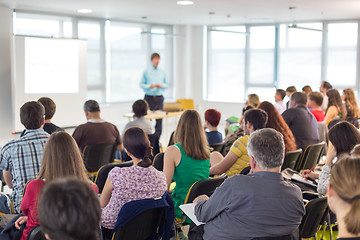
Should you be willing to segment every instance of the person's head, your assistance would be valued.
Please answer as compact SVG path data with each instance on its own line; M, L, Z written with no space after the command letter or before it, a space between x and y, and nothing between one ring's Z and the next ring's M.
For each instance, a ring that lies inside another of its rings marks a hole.
M39 102L35 101L29 101L31 102L26 102L20 109L20 120L24 127L29 130L41 128L44 124L45 120L45 109L43 105Z
M323 95L319 92L311 92L308 96L307 104L308 108L316 108L321 107L321 106L323 102Z
M264 129L258 130L252 133L248 141L247 148L250 159L250 166L254 172L259 171L273 171L280 172L281 167L283 163L285 152L285 147L282 134L273 129L266 128Z
M204 129L202 125L202 121L199 114L196 110L186 110L181 116L174 134L174 140L176 143L180 143L183 147L186 154L190 157L194 159L200 160L204 160L209 159L210 155L208 144Z
M274 128L275 125L279 125L281 124L280 121L284 121L283 120L281 116L274 106L274 105L267 101L263 101L265 102L261 102L257 109L260 109L266 112L268 117L268 119L265 127L272 128Z
M55 178L72 177L76 177L83 180L88 180L84 163L82 158L78 147L74 139L69 134L64 131L60 131L58 132L54 132L48 139L45 145L41 164L41 168L38 177L40 179L46 179L46 181L50 181Z
M44 106L45 110L45 120L51 120L53 117L56 111L56 106L55 102L51 99L47 97L43 97L39 99L38 98L38 103L39 102Z
M290 100L289 107L292 108L299 106L306 106L307 102L307 98L306 94L305 94L301 92L296 92L291 95Z
M341 118L344 120L346 118L347 114L346 108L341 99L340 93L335 89L330 89L327 91L328 101L328 110L331 106L335 106L338 109L339 113L340 115L341 113Z
M140 100L135 101L132 106L133 114L134 112L135 117L139 118L147 115L149 108L148 103L144 100L140 99Z
M123 144L125 149L128 154L137 164L139 166L146 168L152 165L152 161L150 158L152 155L152 148L147 134L141 128L135 127L133 127L126 130L123 136Z
M46 184L42 190L39 200L38 207L38 215L42 232L43 232L48 240L61 240L65 239L70 240L77 240L82 239L93 240L97 240L99 236L99 227L101 215L101 210L98 198L88 182L72 178L63 178L61 179L57 179Z
M321 92L325 95L326 95L328 90L333 88L331 84L330 83L326 81L322 81L321 84L320 88L320 92Z
M89 100L84 103L84 110L86 117L88 120L94 118L99 118L100 116L100 108L98 102L94 100Z
M251 109L247 111L246 111L244 115L244 121L243 119L244 124L244 128L245 134L249 135L250 134L255 131L259 129L265 128L268 118L268 116L266 112L260 109Z
M328 135L330 141L333 145L339 157L342 154L349 154L357 144L360 144L360 134L359 132L354 125L346 121L341 121L333 126L329 131Z
M296 86L291 86L287 88L286 91L286 95L289 97L291 97L292 94L298 91L297 90L295 87Z
M312 88L308 85L307 85L302 88L302 92L306 94L307 95L312 92Z
M339 224L345 224L339 229L344 229L349 233L356 236L360 236L360 165L360 155L345 155L337 161L332 168L328 188L328 203L331 210L336 214ZM344 235L344 232L340 233Z
M208 124L213 127L217 127L219 124L221 117L221 113L215 109L208 109L205 113L205 127Z
M153 53L151 56L151 62L153 67L156 68L158 67L160 60L160 55L157 53Z
M359 118L360 116L359 110L356 98L353 89L349 88L345 89L344 88L342 95L342 99L347 105L353 114L353 116L349 116L349 117L354 118Z
M276 92L275 96L275 100L276 102L280 102L283 101L284 97L285 99L286 93L283 89L277 89Z
M250 105L256 108L260 103L259 96L256 94L249 94L247 99L246 104L247 106Z

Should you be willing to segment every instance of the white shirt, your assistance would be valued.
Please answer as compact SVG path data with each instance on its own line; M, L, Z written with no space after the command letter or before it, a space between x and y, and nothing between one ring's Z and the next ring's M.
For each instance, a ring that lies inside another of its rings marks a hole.
M283 101L279 101L281 102L276 102L275 105L274 105L277 110L280 114L281 115L286 109L286 103Z

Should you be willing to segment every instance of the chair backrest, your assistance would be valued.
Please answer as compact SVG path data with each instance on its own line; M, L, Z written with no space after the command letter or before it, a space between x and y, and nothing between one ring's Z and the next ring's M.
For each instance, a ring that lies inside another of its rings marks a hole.
M88 172L96 172L103 166L114 161L115 155L115 153L117 149L117 143L107 143L103 144L99 144L91 145L86 146L84 150L83 151L83 158L85 166Z
M316 166L319 161L325 146L325 142L320 142L322 143L313 144L308 146L304 151L304 152L296 165L296 171L298 171L306 169L310 169Z
M177 101L176 102L181 104L181 110L195 109L194 100L192 99L177 99Z
M223 149L224 149L225 145L224 143L220 143L216 144L211 144L210 146L212 153L213 151L217 151L221 153L222 153Z
M174 135L175 131L173 131L170 136L168 146L174 145L175 144L174 141Z
M145 211L141 213L135 217L123 226L118 229L113 235L112 240L130 239L145 240L151 238L155 234L160 239L158 230L164 220L164 208L154 208Z
M318 129L320 138L320 142L324 142L327 143L328 141L328 127L326 123L327 122L318 122ZM323 153L326 154L327 150L327 144L325 144L325 147Z
M250 240L292 240L295 238L291 235L283 235L285 236L269 237L261 237L253 238Z
M329 210L328 211L327 197L321 197L323 198L318 198L310 201L305 205L306 213L299 227L300 237L301 238L312 238L316 233L325 220Z
M127 161L129 162L118 163L114 163L108 164L100 168L99 171L98 171L94 182L97 185L99 194L101 194L108 176L109 172L115 167L121 167L119 168L125 167L129 167L133 165L133 162L131 161Z
M46 240L46 239L44 235L41 231L40 226L37 226L33 228L29 233L27 237L27 240Z
M288 152L285 155L285 156L283 164L281 170L282 171L287 168L289 168L293 170L295 170L296 164L297 162L300 158L302 153L302 149L297 149L299 150Z
M158 154L160 152L160 148L159 135L156 133L148 135L148 138L153 149L152 150L154 156Z
M186 198L184 204L191 203L192 203L194 199L200 195L204 194L210 197L216 189L218 187L222 184L227 177L227 175L226 174L222 174L222 175L216 178L211 178L195 182L190 188L189 190Z
M164 161L164 153L158 153L154 158L153 164L154 168L160 171L163 171Z
M251 169L251 167L249 166L247 167L246 167L239 173L242 175L246 175L250 173Z

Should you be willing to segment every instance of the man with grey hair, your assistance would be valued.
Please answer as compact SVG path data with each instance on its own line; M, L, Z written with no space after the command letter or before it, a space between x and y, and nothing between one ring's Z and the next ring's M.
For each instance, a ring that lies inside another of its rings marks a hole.
M123 146L121 141L120 134L116 126L110 123L103 120L100 115L100 108L98 103L94 100L87 100L84 105L84 111L87 121L87 123L78 126L73 133L73 137L77 143L81 152L88 145L102 144L107 143L118 143L118 150L123 151Z
M247 148L250 159L251 174L247 175L235 175L224 182L214 193L209 199L205 194L200 196L194 200L195 205L195 214L198 220L205 223L204 230L203 239L207 240L220 239L236 240L249 239L260 237L273 237L292 236L294 240L299 238L298 228L305 212L301 190L296 186L284 180L280 172L284 157L285 148L282 134L273 129L266 128L253 132L249 139Z

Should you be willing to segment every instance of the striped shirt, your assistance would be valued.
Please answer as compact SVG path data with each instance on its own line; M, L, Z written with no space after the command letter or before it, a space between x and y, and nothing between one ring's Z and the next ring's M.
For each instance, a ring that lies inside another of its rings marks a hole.
M250 135L246 135L237 139L233 144L230 150L230 151L234 153L238 158L234 164L226 171L226 174L230 177L236 174L238 174L245 168L249 166L249 158L247 150L247 145Z
M11 171L11 173L13 178L12 183L14 188L12 193L11 198L14 204L15 212L19 212L22 198L23 189L26 183L36 177L40 169L43 153L44 146L47 139L49 135L42 129L36 129L34 130L26 130L23 136L16 140L11 141L4 146L1 150L0 159L0 170Z

